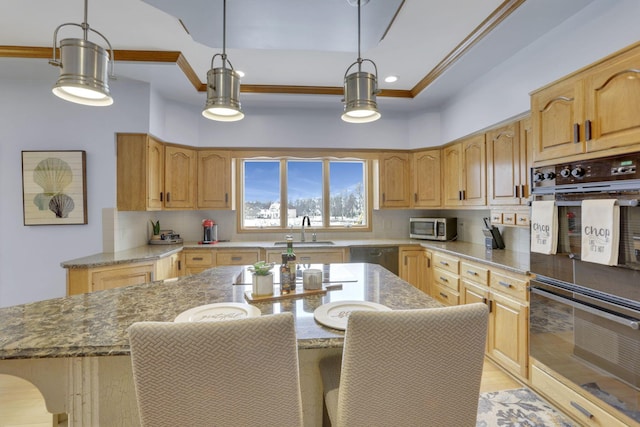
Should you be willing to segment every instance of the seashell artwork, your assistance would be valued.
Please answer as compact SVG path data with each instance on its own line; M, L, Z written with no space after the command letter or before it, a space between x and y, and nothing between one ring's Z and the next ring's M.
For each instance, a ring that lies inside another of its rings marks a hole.
M74 209L75 205L72 198L65 194L61 193L52 197L49 203L49 209L54 212L57 218L67 218L70 212Z
M40 211L47 210L49 207L49 203L52 197L52 195L43 193L37 193L33 200L33 203L37 206Z
M43 160L38 163L33 172L33 177L34 181L43 188L43 194L54 195L58 193L62 193L67 186L73 181L73 173L68 163L60 158L52 158L51 157Z

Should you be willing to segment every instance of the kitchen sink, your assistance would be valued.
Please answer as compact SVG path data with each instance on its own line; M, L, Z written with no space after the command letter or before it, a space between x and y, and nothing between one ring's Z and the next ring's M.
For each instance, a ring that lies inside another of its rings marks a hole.
M293 243L294 249L295 247L308 246L329 246L334 245L334 241L307 241L303 242L299 241L294 241ZM288 242L284 241L279 241L274 243L274 246L286 246Z

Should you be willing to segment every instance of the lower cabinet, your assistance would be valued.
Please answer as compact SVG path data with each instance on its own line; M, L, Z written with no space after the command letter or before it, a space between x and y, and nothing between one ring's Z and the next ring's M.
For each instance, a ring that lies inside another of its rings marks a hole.
M302 264L318 264L341 263L345 262L345 249L341 248L337 249L299 249L294 247L294 251L296 255L296 262ZM282 254L286 251L286 248L275 250L266 250L266 261L278 264L282 263Z
M399 277L428 294L431 282L430 272L431 266L431 252L423 248L409 247L403 248L402 246L399 251Z
M181 253L177 253L160 259L156 262L155 271L156 269L155 278L157 280L164 280L178 277L182 275L182 260L181 262L182 255Z
M190 275L200 273L205 270L218 266L241 265L248 265L253 264L260 260L262 251L258 248L244 249L227 249L199 248L197 249L184 249L183 252L185 274Z
M110 266L91 268L70 268L67 272L67 295L72 295L126 286L147 283L154 280L155 262L142 262L138 263L116 264L118 265Z
M431 296L443 304L451 306L459 304L460 298L460 283L459 270L460 260L456 257L438 252L433 252L432 260L433 272L430 293Z
M197 274L207 269L215 267L215 253L213 249L209 248L203 249L183 249L184 269L184 274L187 275Z

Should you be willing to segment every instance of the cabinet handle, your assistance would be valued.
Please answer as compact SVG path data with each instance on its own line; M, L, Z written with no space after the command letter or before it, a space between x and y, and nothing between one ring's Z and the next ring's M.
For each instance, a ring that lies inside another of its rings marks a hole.
M417 193L414 193L414 202L417 202Z
M225 193L225 204L228 203L228 197L229 199L228 193Z
M431 268L431 259L429 258L427 258L427 268Z
M445 266L448 266L449 264L448 262L444 261L440 261L440 265L441 264Z
M585 123L585 141L587 141L591 140L591 120L586 120Z
M590 419L592 419L594 416L587 410L581 406L577 403L573 401L570 402L571 405L585 416Z
M382 194L382 202L384 203L386 198L385 195L384 191Z
M446 282L447 282L449 281L445 278L441 276L439 277L441 281Z
M579 123L574 123L573 128L573 142L575 143L579 143L580 137L580 127Z
M522 184L524 185L521 185L521 197L524 198L528 197L526 193L526 185Z
M448 299L448 295L441 292L439 292L439 295L443 297L444 298Z
M515 185L515 197L518 198L520 197L519 192L519 186L517 185Z
M462 199L460 200L466 200L466 191L464 190L462 190Z
M301 259L299 260L304 261L309 261L311 260L311 256L303 256L299 258Z
M238 261L242 260L242 256L232 256L231 259L233 261Z
M403 265L405 265L406 267L407 263L407 256L402 257L404 258L403 261Z
M166 198L167 200L165 201L170 202L170 192L167 192Z
M492 313L493 311L493 301L489 299L488 302L489 313Z
M193 257L192 260L197 261L202 261L203 259L203 257Z
M511 288L513 286L510 283L502 281L498 281L498 284L502 286L507 288Z
M181 264L181 260L178 260L178 269L179 271L182 270Z
M488 305L489 301L488 298L484 297L483 298L483 303L486 305Z
M160 192L160 200L162 203L163 199L163 192Z
M471 275L477 276L478 275L475 271L469 270L467 270L467 273Z

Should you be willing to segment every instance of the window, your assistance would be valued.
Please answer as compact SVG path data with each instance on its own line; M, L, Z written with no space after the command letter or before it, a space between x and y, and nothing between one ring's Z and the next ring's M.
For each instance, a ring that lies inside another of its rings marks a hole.
M304 216L309 216L312 228L353 228L362 230L369 227L369 210L367 194L367 164L365 160L307 159L282 158L278 159L241 159L242 181L241 230L279 229L299 227Z

